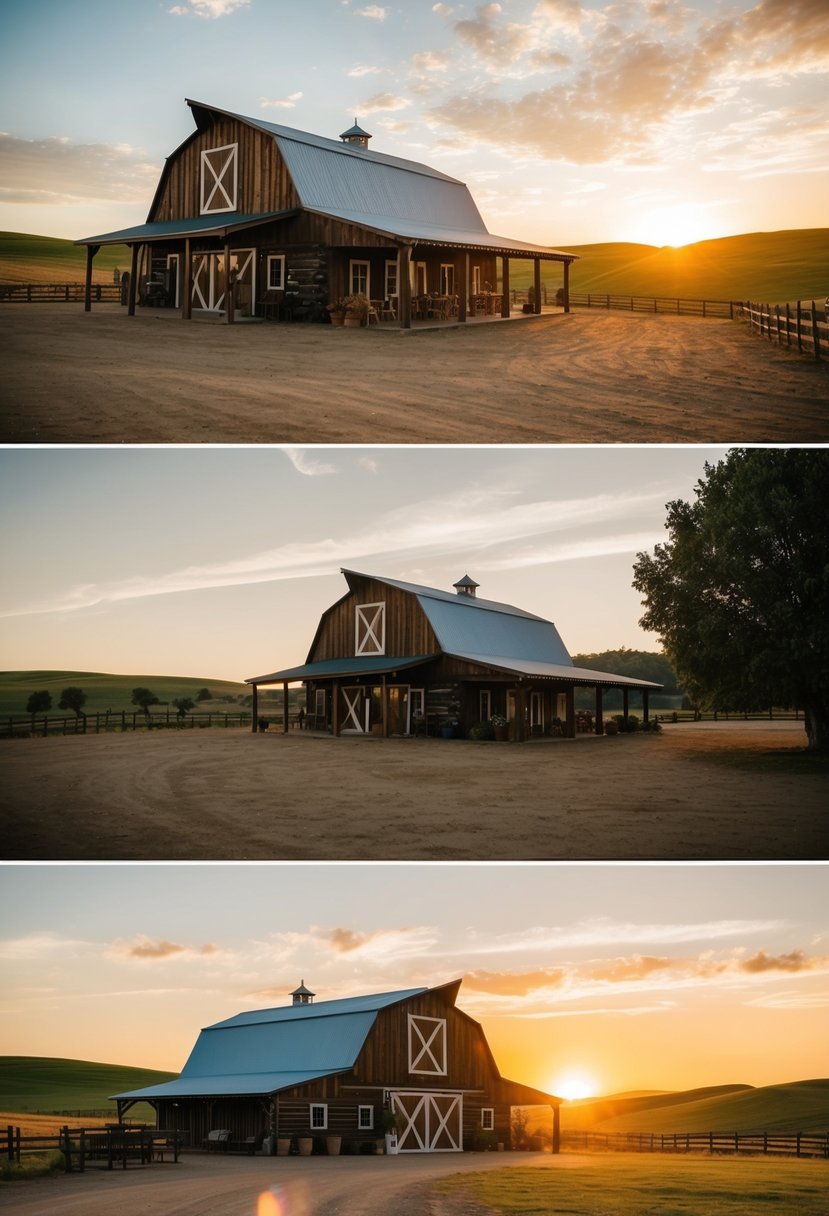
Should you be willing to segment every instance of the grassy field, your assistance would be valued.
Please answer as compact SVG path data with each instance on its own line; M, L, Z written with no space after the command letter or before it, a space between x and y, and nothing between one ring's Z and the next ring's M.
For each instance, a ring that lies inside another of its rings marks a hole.
M576 293L598 293L728 300L750 300L774 303L813 298L819 302L829 296L829 228L748 234L700 242L679 248L614 242L567 247L580 258L571 270L571 289ZM85 275L85 250L66 240L5 232L0 234L0 283L82 281ZM104 246L93 261L95 281L112 281L112 269L129 270L130 252L125 246ZM530 263L516 262L511 272L511 287L525 291L533 279ZM544 275L553 293L561 280L561 270L544 266Z
M462 1213L466 1216L482 1216L486 1213L528 1216L758 1216L762 1212L773 1212L775 1216L826 1216L829 1163L820 1161L738 1159L712 1160L704 1157L676 1158L603 1155L571 1157L564 1155L541 1167L514 1168L452 1177L438 1183L433 1191L446 1200L446 1216Z
M0 1061L0 1109L3 1122L22 1126L27 1116L72 1112L76 1123L90 1124L77 1112L106 1110L111 1106L113 1117L116 1112L115 1103L109 1103L109 1095L174 1079L177 1074L131 1067L60 1058L38 1057L1 1056ZM132 1119L155 1119L151 1109L147 1107L142 1112L135 1108L129 1113ZM37 1123L36 1130L51 1133L52 1127L43 1125L42 1121ZM58 1120L59 1126L70 1120L64 1118Z
M0 283L83 282L86 274L86 249L68 240L11 232L0 232ZM132 254L127 246L102 246L93 263L93 281L98 282L113 282L113 270L129 271ZM79 232L79 238L87 235Z
M613 1097L564 1105L562 1109L562 1129L569 1130L612 1132L646 1131L655 1133L725 1131L808 1132L829 1130L829 1079L815 1079L767 1087L729 1086L667 1094Z
M59 716L72 713L57 708L63 690L70 686L81 687L88 697L83 711L90 714L107 710L132 712L137 708L131 704L132 690L137 687L149 688L157 697L162 705L175 698L188 697L195 701L199 691L206 687L213 695L212 700L196 703L197 712L237 712L240 708L237 697L249 695L251 690L245 684L201 678L149 675L116 675L101 673L63 671L16 671L0 673L0 716L25 716L28 698L32 692L48 690L52 696L52 708L48 713ZM232 702L225 701L226 696L234 698Z

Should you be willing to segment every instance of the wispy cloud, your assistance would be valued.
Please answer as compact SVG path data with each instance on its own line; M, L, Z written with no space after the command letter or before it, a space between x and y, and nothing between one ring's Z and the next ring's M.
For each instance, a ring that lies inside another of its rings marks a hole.
M334 474L338 471L335 466L320 460L311 453L308 449L295 447L284 447L282 450L289 459L297 471L307 476L325 476Z
M250 0L185 0L185 3L172 6L168 11L173 15L178 16L194 15L203 19L214 20L231 14L238 9L249 6Z
M270 99L264 97L260 97L259 102L261 108L281 108L288 109L295 108L297 101L303 97L303 93L299 91L282 98Z
M378 522L339 537L288 543L276 548L208 564L139 575L118 581L80 584L52 599L6 609L0 617L75 611L105 603L116 603L145 597L330 574L339 567L392 556L399 563L455 552L468 556L499 545L509 546L513 558L495 554L485 559L503 569L515 565L568 560L626 551L645 547L659 537L616 532L617 519L635 512L662 513L665 492L660 488L620 495L602 494L572 499L544 499L518 503L519 489L472 485L390 510ZM532 536L606 524L611 526L603 537L587 536L580 542L569 540L535 552L529 547ZM306 455L305 449L289 449L287 453L299 472L311 476L329 474L334 470Z
M123 203L146 202L151 196L158 178L159 165L148 162L146 151L124 144L78 144L65 137L54 137L37 140L19 139L7 133L0 133L0 203L65 205L92 200L116 201Z
M389 13L389 9L385 7L376 5L369 5L361 9L355 10L355 15L369 19L383 21L386 19Z
M511 953L524 950L590 948L617 944L653 946L740 938L780 930L785 923L775 918L760 921L730 920L653 923L619 922L604 917L570 926L537 926L515 934L500 935L486 941L471 941L470 950L475 953L488 954Z
M109 957L143 961L164 961L172 958L193 957L210 957L219 954L219 949L215 944L209 943L199 946L194 946L171 942L164 939L154 939L140 935L131 941L117 939L107 951Z

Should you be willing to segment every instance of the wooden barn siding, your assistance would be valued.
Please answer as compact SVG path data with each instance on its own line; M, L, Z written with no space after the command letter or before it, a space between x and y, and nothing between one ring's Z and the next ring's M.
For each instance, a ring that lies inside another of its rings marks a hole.
M217 120L206 132L200 132L169 162L163 190L150 217L152 222L193 217L200 215L201 151L238 143L238 179L237 210L243 214L289 209L299 206L297 194L273 137L237 121L223 118Z
M311 657L312 661L355 656L355 631L356 605L385 602L386 606L386 633L385 654L399 657L436 652L438 645L434 633L414 596L397 588L368 580L358 590L331 608L324 615Z

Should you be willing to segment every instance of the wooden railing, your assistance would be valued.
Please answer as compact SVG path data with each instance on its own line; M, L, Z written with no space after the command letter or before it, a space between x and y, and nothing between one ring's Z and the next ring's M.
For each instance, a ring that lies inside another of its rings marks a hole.
M181 719L173 709L165 712L146 715L141 711L97 712L79 716L32 715L20 716L5 716L0 719L0 739L36 735L96 734L146 729L189 729L214 727L251 727L250 711L230 712L189 713ZM281 715L265 711L269 721L282 723Z
M29 283L27 284L0 284L0 302L83 302L85 298L85 283ZM91 284L92 300L96 302L112 302L119 303L121 299L121 287L119 283L110 282Z
M562 1148L569 1151L596 1151L678 1153L701 1152L724 1154L754 1154L809 1158L829 1158L829 1132L791 1133L733 1132L659 1133L609 1133L566 1131L561 1136Z
M20 1127L10 1125L0 1130L0 1158L19 1164L23 1156L58 1151L63 1154L65 1172L84 1171L89 1163L112 1170L117 1164L126 1170L128 1163L149 1164L154 1160L177 1159L186 1142L186 1132L154 1129L141 1125L125 1124L91 1128L72 1128L65 1126L57 1133L22 1136Z
M647 297L632 295L597 293L582 294L570 292L570 307L583 307L634 312L696 316L733 319L741 306L738 302L730 301L687 299L672 297Z
M812 356L816 359L826 358L829 347L829 321L825 311L817 308L814 300L798 301L793 304L774 305L755 303L746 303L742 305L741 315L758 334L777 344Z

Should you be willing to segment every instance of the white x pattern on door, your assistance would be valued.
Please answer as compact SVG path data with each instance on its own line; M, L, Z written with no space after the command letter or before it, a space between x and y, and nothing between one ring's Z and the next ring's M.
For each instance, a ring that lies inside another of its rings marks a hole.
M237 156L238 144L203 151L201 155L201 214L236 210L237 179Z
M409 1015L409 1072L432 1075L447 1075L446 1029L446 1020L414 1015Z
M356 605L356 654L385 654L385 603Z
M360 719L360 712L363 695L363 688L342 688L345 711L345 718L341 730L348 730L352 729L364 734L364 728Z
M392 1110L399 1116L398 1148L400 1152L461 1151L462 1129L461 1095L437 1094L393 1093L392 1098Z

